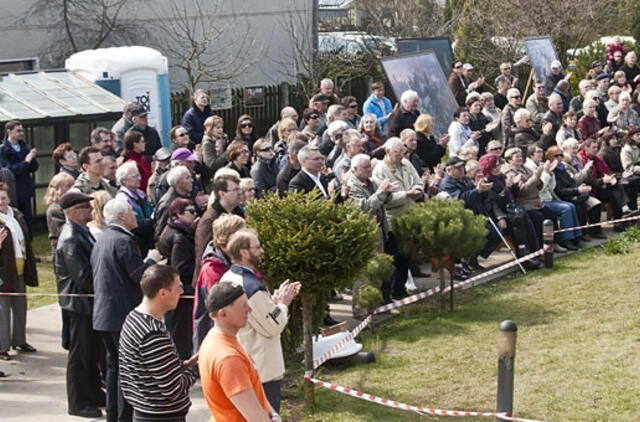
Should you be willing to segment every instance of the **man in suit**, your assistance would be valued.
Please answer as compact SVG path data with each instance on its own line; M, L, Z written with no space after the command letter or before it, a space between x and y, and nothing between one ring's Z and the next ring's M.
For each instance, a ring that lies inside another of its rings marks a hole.
M98 367L101 351L101 343L99 335L93 330L92 321L93 299L86 297L59 297L60 307L67 312L69 323L69 348L66 385L67 389L68 413L75 416L94 418L102 417L100 406L104 405L105 397L101 390L101 381ZM54 264L58 293L73 294L93 294L93 275L90 258L95 241L86 224L92 220L92 207L89 203L94 197L78 192L71 191L63 195L59 202L66 216L66 222L63 226L56 247Z
M31 149L24 141L24 130L20 121L16 120L9 120L5 125L5 137L0 148L0 167L7 168L14 174L16 182L17 200L17 207L23 214L29 230L28 234L31 238L33 232L32 221L32 210L31 199L34 195L35 191L35 186L31 173L36 171L40 167L36 157L37 152L35 148Z
M151 250L144 262L132 232L137 226L137 219L132 207L123 199L112 199L105 204L103 211L105 222L109 227L95 244L91 256L91 263L94 277L93 284L95 295L93 313L93 329L99 332L106 350L107 371L106 378L107 399L106 408L108 422L127 422L132 420L132 408L124 400L118 381L119 364L118 359L119 338L123 323L128 313L139 304L142 298L140 283L144 270L159 261L162 257L157 250Z
M291 179L288 190L293 191L301 191L307 193L311 192L315 187L325 199L330 199L327 176L321 172L325 164L325 158L322 154L317 146L307 145L300 150L298 154L298 159L301 166L301 171Z

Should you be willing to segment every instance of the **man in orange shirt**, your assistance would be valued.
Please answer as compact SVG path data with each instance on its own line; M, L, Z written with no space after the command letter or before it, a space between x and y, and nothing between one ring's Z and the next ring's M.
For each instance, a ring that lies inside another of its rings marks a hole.
M210 291L207 298L207 308L215 324L202 343L199 354L199 368L204 396L212 414L210 422L221 421L233 422L237 421L280 422L281 418L269 405L258 374L250 357L236 338L238 331L247 324L251 309L242 286L229 283L217 283Z

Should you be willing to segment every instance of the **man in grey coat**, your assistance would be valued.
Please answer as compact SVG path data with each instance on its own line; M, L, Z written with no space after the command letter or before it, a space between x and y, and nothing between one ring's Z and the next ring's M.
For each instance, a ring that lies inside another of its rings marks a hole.
M137 219L132 207L123 199L112 199L105 204L103 211L105 222L109 227L95 244L91 256L91 264L94 278L93 283L95 295L93 311L93 329L99 332L106 350L107 371L106 378L107 399L106 408L108 422L117 422L132 421L132 407L125 402L118 384L118 352L120 332L125 319L129 312L139 304L142 298L140 283L144 270L159 261L162 257L157 250L151 250L144 262L132 232L137 226Z

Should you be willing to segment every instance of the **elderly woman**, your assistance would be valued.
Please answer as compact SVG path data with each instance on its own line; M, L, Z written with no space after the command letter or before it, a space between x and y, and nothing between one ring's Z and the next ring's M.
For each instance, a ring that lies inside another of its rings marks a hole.
M569 111L563 115L562 125L556 134L556 138L555 138L557 146L562 147L562 145L567 139L571 138L579 140L581 139L580 133L577 129L578 118L576 113Z
M193 145L200 144L204 134L204 123L207 118L213 115L209 103L209 97L207 93L204 89L197 89L194 93L192 99L193 105L183 116L181 122L181 126L185 128L189 133L189 137Z
M249 163L250 153L249 148L244 141L233 141L229 146L226 151L228 163L226 167L237 171L241 177L251 177L250 172Z
M94 199L91 201L92 211L92 220L87 225L91 233L96 240L100 238L103 232L107 230L108 226L105 221L103 211L104 206L112 197L107 191L97 191L92 194Z
M640 128L633 128L624 136L620 153L620 160L624 171L631 173L635 176L640 177L640 165L638 162L640 158Z
M26 285L33 286L38 286L38 278L35 259L27 226L24 217L17 209L10 206L10 200L9 189L6 184L0 182L0 229L5 229L7 236L3 239L0 251L0 278L3 282L0 286L0 292L11 293L26 293ZM36 352L35 348L26 342L26 325L27 301L25 296L0 296L0 360L9 361L12 357L7 353L11 347L21 352Z
M612 82L613 86L616 86L620 88L622 93L623 92L630 92L633 90L632 89L631 85L627 81L625 72L623 70L619 70L614 73Z
M460 151L458 155L459 158L466 162L471 161L475 161L478 159L479 153L479 148L475 146L464 146Z
M249 148L252 152L254 143L257 139L257 138L254 120L250 115L244 114L239 117L236 128L236 134L234 140L240 140L246 142Z
M533 127L533 123L530 112L525 108L519 108L514 115L514 123L516 127L513 131L514 135L514 145L521 149L523 156L525 155L529 146L537 143L540 139L540 133Z
M190 143L189 132L183 126L178 125L171 128L169 132L169 136L171 141L170 150L172 152L179 148L189 148Z
M185 295L193 295L194 291L192 283L196 257L195 253L194 232L197 215L197 211L192 200L184 198L175 198L169 206L169 217L158 241L158 250L167 261L167 264L173 266L178 271L183 290ZM188 360L192 354L192 324L191 315L193 308L193 299L181 298L176 309L165 316L165 321L174 341L178 354L182 360Z
M414 127L417 137L417 147L416 151L424 166L428 168L433 174L434 167L442 161L442 157L446 154L446 150L450 137L447 133L441 137L438 141L433 134L434 122L433 117L428 114L421 114L415 122Z
M63 211L58 202L61 197L70 189L74 182L74 178L67 173L60 172L53 177L49 183L44 199L48 207L46 213L46 217L50 243L52 250L54 254L58 237L66 219Z
M603 131L601 129L601 123L598 117L598 113L597 109L598 105L597 100L594 99L592 92L588 92L587 98L583 104L583 117L579 120L577 128L582 139L595 138L601 135Z
M635 89L637 84L640 79L640 68L637 64L637 56L635 52L630 52L624 56L624 64L621 69L625 73L626 81L631 85L632 89Z
M380 151L383 144L380 127L375 114L366 114L361 118L358 130L362 134L365 141L363 146L364 150L364 153L372 157L375 155L376 151ZM379 155L384 155L383 153Z
M606 132L602 138L602 145L597 155L602 158L611 171L620 181L629 199L629 208L633 210L637 209L637 196L640 189L640 178L636 176L634 178L633 172L625 170L621 158L621 147L617 138L612 132Z
M276 192L276 181L278 173L278 167L273 149L272 143L264 138L260 138L255 143L253 148L256 159L255 163L252 168L250 173L252 178L255 183L256 193L257 198L262 198L267 192Z
M459 107L454 113L454 120L450 125L448 131L450 138L448 146L449 146L449 153L450 157L457 156L463 146L473 146L480 147L477 141L481 136L481 132L473 132L469 126L470 118L468 110L463 107Z
M543 204L540 195L540 190L543 186L543 178L547 179L551 177L550 172L550 164L546 164L538 167L534 172L523 164L523 156L520 148L510 148L505 153L506 164L502 166L501 171L508 178L513 178L513 184L512 189L515 195L515 199L520 203L533 222L538 243L542 245L542 224L545 219L549 219L555 222L558 215L549 208ZM556 243L555 248L555 252L564 252L567 250Z
M576 227L580 225L576 207L573 203L562 200L555 194L556 183L554 169L562 163L564 155L558 147L554 146L549 148L546 155L547 161L544 161L545 156L543 150L539 147L534 145L529 147L528 152L528 156L525 166L535 172L537 168L543 166L547 167L543 173L541 178L542 184L540 191L540 197L545 207L549 208L554 214L559 215L560 223L560 228L567 228ZM560 233L557 237L559 245L570 250L574 250L579 248L579 239L582 235L581 229L572 231Z
M590 172L593 161L590 160L583 164L582 160L579 155L580 147L580 143L575 139L570 138L565 141L561 147L564 154L564 160L565 168L567 171L578 185L583 184L590 176Z
M139 240L139 245L141 249L141 254L145 256L149 249L153 249L153 219L152 221L153 207L145 193L141 188L141 177L138 169L133 162L126 162L116 170L116 179L120 186L116 198L126 200L131 206L135 214L138 223L137 228L132 231Z
M479 159L480 174L492 184L491 196L499 208L486 208L492 210L492 217L501 230L510 236L515 246L517 256L521 257L540 248L533 223L527 214L516 200L513 190L514 176L508 178L501 172L499 156L492 154L487 154ZM540 268L544 265L537 258L524 263L532 269Z
M146 144L142 133L135 131L128 131L124 137L124 147L122 153L125 162L131 161L135 163L139 172L140 178L139 189L146 192L148 181L152 173L151 167L147 159L144 155Z
M224 152L229 144L229 141L223 129L224 122L222 118L218 116L213 115L204 120L204 134L202 137L202 157L203 163L211 169L213 173L228 163Z
M604 103L605 106L608 111L611 111L614 107L618 105L619 100L619 96L622 92L622 89L620 87L613 85L615 86L611 86L608 90L608 94L609 100Z
M619 97L618 101L618 105L611 109L607 117L608 123L612 124L613 128L617 133L621 138L624 134L631 126L636 127L640 127L640 120L638 114L631 106L631 95L627 92L622 92Z

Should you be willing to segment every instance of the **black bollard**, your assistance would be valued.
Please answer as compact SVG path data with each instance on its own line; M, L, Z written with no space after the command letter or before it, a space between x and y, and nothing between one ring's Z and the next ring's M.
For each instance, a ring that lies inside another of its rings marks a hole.
M547 218L543 223L543 247L545 248L544 257L544 264L546 268L553 268L553 243L554 239L553 228L553 222Z
M517 335L517 326L512 320L504 320L499 327L499 337L498 352L499 356L498 365L497 407L497 412L501 413L505 412L512 413L513 409L514 379L514 373L515 355ZM498 417L497 421L502 422L506 422L506 420Z

